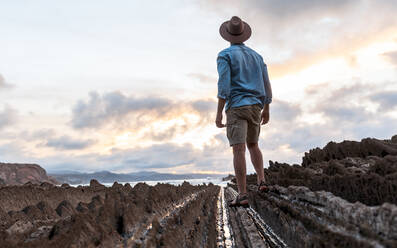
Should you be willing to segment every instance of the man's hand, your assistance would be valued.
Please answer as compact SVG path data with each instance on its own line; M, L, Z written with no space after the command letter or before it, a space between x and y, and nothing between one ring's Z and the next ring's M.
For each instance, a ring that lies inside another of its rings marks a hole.
M218 128L222 128L226 126L226 125L222 123L222 111L220 114L218 111L216 118L216 122L215 120L216 125Z
M270 118L269 110L268 108L264 108L261 115L261 125L264 125L268 123Z
M217 111L216 122L215 120L216 125L218 128L222 128L226 126L227 125L222 124L222 115L223 109L225 105L226 100L221 98L218 98L218 104Z

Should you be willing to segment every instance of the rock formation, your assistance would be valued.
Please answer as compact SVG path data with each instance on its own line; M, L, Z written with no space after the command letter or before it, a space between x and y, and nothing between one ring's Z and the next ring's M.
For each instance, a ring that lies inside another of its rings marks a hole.
M133 187L116 183L111 187L105 187L93 179L88 186L71 187L67 184L55 186L47 182L39 184L27 183L21 186L0 186L0 247L232 247L281 247L349 247L354 248L377 247L397 247L397 135L388 140L365 139L360 142L346 141L339 143L331 142L322 149L316 148L305 154L302 165L292 165L270 161L270 167L265 169L265 176L269 186L269 192L257 192L256 175L247 176L250 208L229 208L226 202L237 196L236 185L232 183L224 189L214 185L193 186L187 183L177 186L161 184L152 187L141 182Z
M246 178L249 184L251 205L283 240L292 247L397 247L397 135L390 140L364 139L360 142L346 141L339 143L330 142L322 149L316 148L305 154L302 165L291 165L269 161L270 166L265 171L266 180L271 185L268 193L255 193L256 183L256 175L251 175Z
M20 164L4 163L0 163L0 185L22 185L28 182L39 184L43 182L54 184L58 184L58 182L53 178L47 175L46 171L43 168L36 164Z
M216 207L216 200L219 190L219 186L195 186L185 183L180 187L167 184L159 184L153 187L140 183L132 187L128 184L124 185L116 183L111 187L106 187L92 179L90 186L80 186L76 188L65 185L59 187L48 184L35 185L31 184L20 186L8 186L0 188L0 241L1 247L139 247L154 247L162 245L166 247L213 247L216 243L215 221Z

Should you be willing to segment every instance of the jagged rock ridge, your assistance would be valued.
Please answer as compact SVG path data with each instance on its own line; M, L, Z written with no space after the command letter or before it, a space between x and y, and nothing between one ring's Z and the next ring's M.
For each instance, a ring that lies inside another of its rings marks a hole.
M256 175L251 175L246 178L250 189L250 200L252 205L269 225L292 247L397 247L397 135L389 140L364 139L360 142L346 141L339 143L331 142L322 149L316 148L305 154L302 165L292 165L269 161L270 166L265 171L265 177L270 186L269 193L255 193Z
M215 220L216 206L216 198L220 187L212 185L193 186L187 183L180 186L175 186L167 184L159 184L153 187L140 183L132 187L128 184L123 185L116 183L111 187L106 187L92 179L90 186L80 186L76 188L65 185L58 187L48 184L37 185L31 184L20 186L9 186L0 188L1 199L8 199L0 202L0 244L4 247L137 247L215 247L216 241ZM13 191L15 196L10 196Z

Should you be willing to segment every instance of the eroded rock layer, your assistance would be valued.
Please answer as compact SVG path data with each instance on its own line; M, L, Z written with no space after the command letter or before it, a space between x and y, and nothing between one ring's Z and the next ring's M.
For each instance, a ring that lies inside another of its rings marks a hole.
M269 168L265 169L265 176L268 182L272 185L278 185L286 187L291 185L308 187L311 191L318 191L322 190L330 192L352 203L359 201L364 204L371 206L381 205L386 202L390 203L397 204L397 143L390 141L392 140L381 141L373 139L365 139L360 142L355 142L345 141L341 143L330 143L323 149L315 149L306 154L304 158L303 166L275 162L269 161ZM256 184L256 176L248 176L249 183ZM341 158L335 159L328 159L335 156ZM387 151L387 155L385 155L382 151ZM347 153L355 157L346 156Z
M292 247L397 247L397 137L395 136L390 140L365 139L360 142L345 141L340 143L330 143L322 149L317 148L305 154L302 165L292 165L270 161L270 166L265 171L266 180L271 185L268 193L256 193L256 175L251 175L246 178L250 189L250 197L251 205L281 238Z
M38 185L29 185L0 188L1 199L8 197L6 201L0 201L0 242L3 247L147 247L163 246L168 247L214 247L216 243L216 229L215 224L216 200L219 190L218 186L211 185L195 186L185 183L181 186L174 186L166 184L159 184L152 187L141 183L132 187L128 184L124 185L115 183L112 187L107 188L92 180L90 186L74 188L66 185L59 187L46 184Z

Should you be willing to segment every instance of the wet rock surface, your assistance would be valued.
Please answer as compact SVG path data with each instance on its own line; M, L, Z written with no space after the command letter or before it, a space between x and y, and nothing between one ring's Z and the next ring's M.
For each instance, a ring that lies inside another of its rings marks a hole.
M250 205L274 231L291 247L397 247L397 145L395 136L390 140L364 139L360 142L346 141L339 143L330 143L322 149L317 148L305 154L302 165L292 165L270 161L270 166L265 171L266 180L271 185L268 193L256 193L256 175L251 175L246 178L250 189Z
M117 183L108 188L93 180L89 186L75 188L64 185L60 187L49 185L37 185L9 186L0 188L0 241L1 247L216 247L216 200L219 190L218 186L211 185L193 186L187 183L180 186L161 184L150 186L140 183L132 187L128 184L122 185Z

